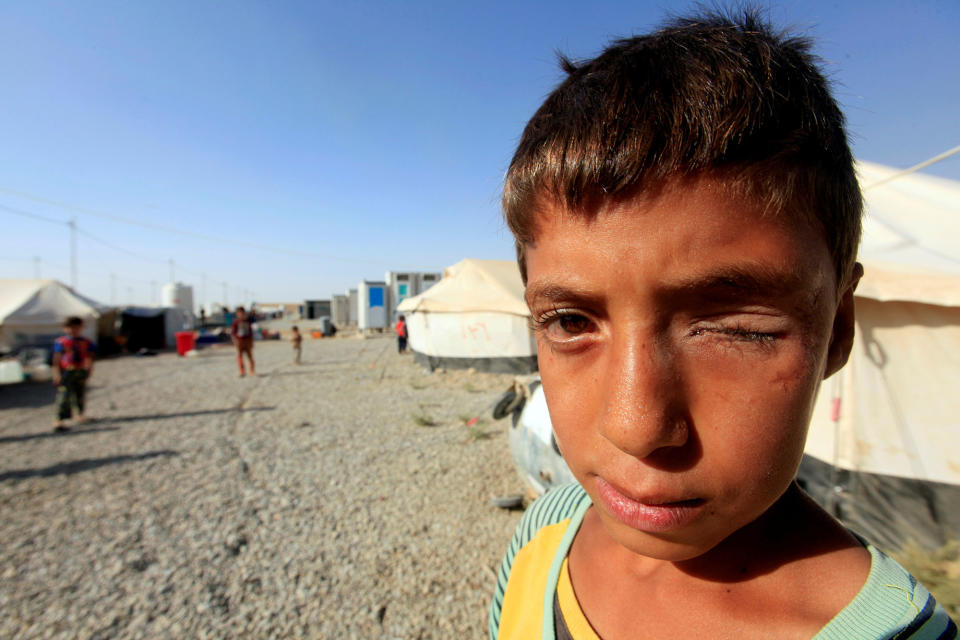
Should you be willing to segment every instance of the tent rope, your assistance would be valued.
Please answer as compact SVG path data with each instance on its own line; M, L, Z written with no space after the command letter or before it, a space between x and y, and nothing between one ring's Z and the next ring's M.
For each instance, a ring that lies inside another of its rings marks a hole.
M861 189L864 191L879 186L901 177L918 171L935 163L947 158L960 152L960 145L957 146L927 160L866 186Z

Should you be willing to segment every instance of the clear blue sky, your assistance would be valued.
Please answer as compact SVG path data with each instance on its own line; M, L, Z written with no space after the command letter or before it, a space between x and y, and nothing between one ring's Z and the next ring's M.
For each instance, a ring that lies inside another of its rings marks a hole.
M197 301L220 301L227 281L229 303L239 302L244 289L261 301L294 301L340 293L363 279L382 279L386 270L440 269L465 257L512 259L512 243L498 216L500 183L524 123L559 79L554 49L580 59L596 54L612 38L645 32L662 20L666 10L683 11L690 3L612 2L223 2L159 2L6 1L0 8L0 220L3 226L0 277L53 277L69 283L70 245L66 219L77 217L79 291L104 302L147 304L169 276L172 259L176 278L194 285ZM855 154L863 159L904 168L960 144L960 2L849 2L836 0L768 3L773 20L813 36L848 118ZM928 169L935 174L960 180L960 155ZM112 221L91 212L197 234L205 238Z

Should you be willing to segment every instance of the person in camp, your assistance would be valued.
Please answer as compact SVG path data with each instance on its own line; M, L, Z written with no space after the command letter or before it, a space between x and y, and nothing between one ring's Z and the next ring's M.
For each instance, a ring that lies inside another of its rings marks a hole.
M54 430L58 432L70 431L65 421L70 420L74 407L77 413L77 422L81 423L89 420L85 414L85 405L86 385L94 369L94 356L97 346L82 334L84 323L81 317L71 316L64 323L65 335L57 338L54 343L52 364L53 382L58 388L57 401L57 416L53 424Z
M782 34L749 9L735 16L713 13L675 19L652 34L616 41L592 61L561 60L566 77L528 122L507 172L503 200L535 329L540 372L557 444L578 483L549 491L525 512L501 565L489 616L491 639L558 638L957 638L957 628L934 598L904 568L822 510L795 482L818 386L846 363L854 337L854 291L863 272L856 260L862 203L841 113L805 39Z
M398 340L398 353L406 353L408 333L407 326L405 319L405 317L402 313L398 318L395 328L395 332Z
M303 338L297 325L293 325L291 328L291 335L290 339L294 353L294 363L298 365L301 364L302 348L302 344Z
M245 377L244 356L245 354L249 362L250 375L256 375L254 358L253 357L253 320L248 316L244 307L241 306L236 308L235 316L231 325L231 338L237 350L237 361L240 377Z

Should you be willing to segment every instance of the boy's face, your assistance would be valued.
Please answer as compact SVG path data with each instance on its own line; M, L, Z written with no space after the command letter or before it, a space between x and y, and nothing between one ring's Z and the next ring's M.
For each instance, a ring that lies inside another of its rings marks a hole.
M65 330L67 334L74 338L79 337L82 333L83 325L75 325L66 325Z
M609 206L590 223L547 205L538 211L535 242L526 246L527 299L537 327L539 367L557 440L569 467L591 497L607 533L622 546L641 555L675 561L698 557L766 511L791 484L803 450L812 407L820 381L844 364L852 338L852 288L838 298L831 255L819 231L793 216L762 216L756 205L723 192L708 178L682 184L671 183L655 197Z

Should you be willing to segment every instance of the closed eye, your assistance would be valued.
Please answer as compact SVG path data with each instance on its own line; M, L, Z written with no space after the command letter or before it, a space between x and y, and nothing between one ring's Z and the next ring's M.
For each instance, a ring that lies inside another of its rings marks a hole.
M695 336L718 335L727 336L736 341L743 342L753 343L764 346L769 346L778 338L778 334L758 330L737 324L731 327L699 327L692 330L690 335Z

